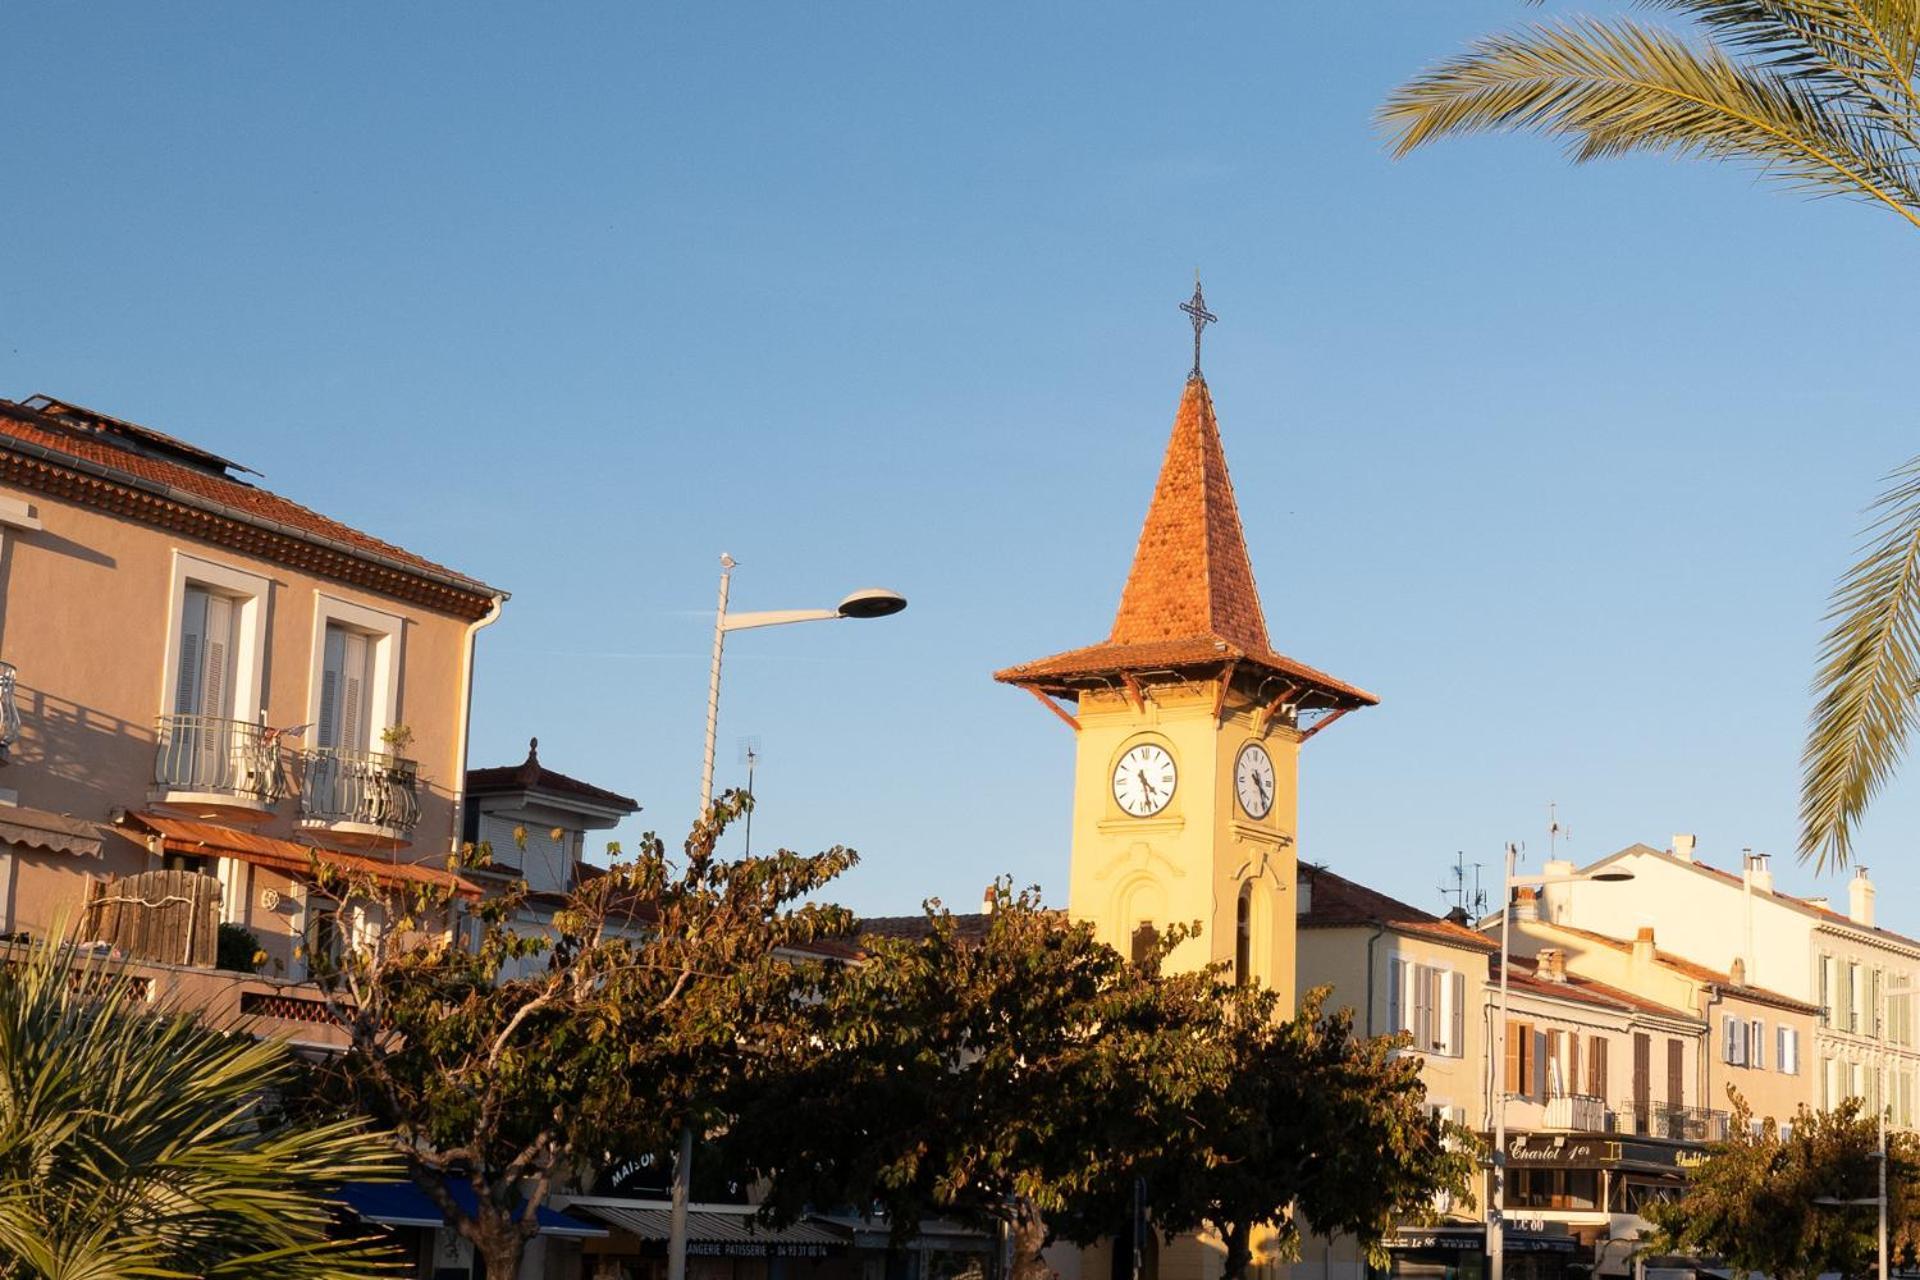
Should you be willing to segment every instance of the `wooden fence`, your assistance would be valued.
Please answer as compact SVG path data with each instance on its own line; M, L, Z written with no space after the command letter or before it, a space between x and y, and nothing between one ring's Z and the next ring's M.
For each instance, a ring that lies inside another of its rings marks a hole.
M108 942L127 958L211 968L215 961L222 886L216 877L184 870L155 870L96 883L86 907L78 940Z

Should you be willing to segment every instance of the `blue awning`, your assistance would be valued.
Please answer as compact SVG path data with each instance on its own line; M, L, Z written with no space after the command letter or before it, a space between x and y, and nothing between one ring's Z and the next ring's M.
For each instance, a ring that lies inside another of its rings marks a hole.
M411 1182L390 1183L349 1183L339 1189L338 1196L355 1215L366 1221L387 1226L437 1229L445 1225L444 1215L431 1198ZM606 1229L543 1206L536 1211L540 1235L579 1238L606 1238L610 1232ZM477 1201L473 1187L462 1181L448 1179L445 1185L455 1201L465 1213L474 1213Z

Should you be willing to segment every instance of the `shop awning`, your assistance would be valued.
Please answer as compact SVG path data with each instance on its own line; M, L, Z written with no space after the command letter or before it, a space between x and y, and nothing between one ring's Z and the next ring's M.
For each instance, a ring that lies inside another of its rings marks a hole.
M443 1213L430 1197L411 1182L398 1183L351 1183L339 1188L338 1197L355 1215L366 1221L392 1227L409 1227L436 1229L446 1225ZM540 1235L579 1238L604 1238L610 1233L604 1228L543 1206L536 1211ZM472 1186L450 1179L445 1186L464 1211L472 1213L477 1202Z
M923 1218L918 1224L914 1237L902 1247L913 1252L996 1252L998 1244L990 1233L949 1220L937 1218ZM889 1249L893 1247L889 1222L882 1216L867 1218L851 1215L821 1214L814 1219L849 1233L856 1248L873 1249Z
M481 896L481 887L446 869L444 862L396 862L339 852L212 823L181 819L143 811L128 815L130 824L159 839L161 847L170 852L199 856L229 857L299 876L309 873L315 861L345 873L366 875L381 883L399 887L419 885L448 890L461 897L475 900Z
M0 841L22 847L97 857L101 855L103 843L100 826L95 823L28 807L4 806L0 808Z
M753 1206L695 1205L688 1208L688 1250L692 1255L742 1257L822 1257L847 1246L847 1235L818 1223L803 1220L778 1229L759 1222ZM567 1211L587 1215L644 1240L664 1241L669 1237L670 1207L666 1202L602 1197L570 1197L566 1202Z

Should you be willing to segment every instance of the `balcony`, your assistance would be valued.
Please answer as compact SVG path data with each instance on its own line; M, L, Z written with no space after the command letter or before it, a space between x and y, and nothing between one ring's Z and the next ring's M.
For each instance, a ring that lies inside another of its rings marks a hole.
M388 754L321 746L302 752L303 767L300 797L300 827L343 847L397 849L407 847L419 818L417 762Z
M16 669L12 663L0 662L0 764L7 763L15 746L20 742L22 727L15 699Z
M158 719L155 775L149 798L152 803L192 818L220 821L262 822L287 791L279 735L259 724L199 715L171 714Z
M1629 1100L1621 1102L1609 1115L1611 1131L1622 1135L1645 1136L1692 1142L1717 1142L1726 1140L1729 1132L1729 1114L1724 1111L1700 1108L1674 1106Z
M1606 1109L1602 1099L1585 1095L1560 1095L1548 1100L1544 1108L1543 1128L1573 1132L1600 1132L1606 1128Z

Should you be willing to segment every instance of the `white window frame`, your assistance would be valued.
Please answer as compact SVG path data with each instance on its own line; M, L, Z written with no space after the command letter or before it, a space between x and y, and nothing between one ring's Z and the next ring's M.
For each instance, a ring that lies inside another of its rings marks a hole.
M160 715L174 715L187 588L192 584L234 598L237 603L236 644L233 719L253 723L265 709L263 685L264 661L268 644L267 620L271 581L265 576L206 559L175 549L172 553L167 637L162 667L158 703Z
M403 617L316 591L311 646L306 721L311 728L305 742L309 745L316 743L324 678L326 631L331 622L365 634L373 641L370 730L372 741L349 748L362 751L384 751L381 734L397 723L401 650L406 622Z

